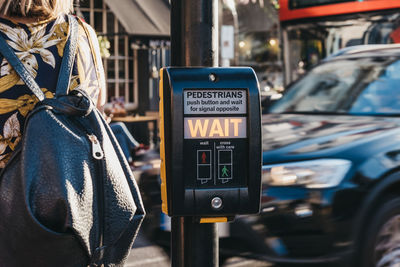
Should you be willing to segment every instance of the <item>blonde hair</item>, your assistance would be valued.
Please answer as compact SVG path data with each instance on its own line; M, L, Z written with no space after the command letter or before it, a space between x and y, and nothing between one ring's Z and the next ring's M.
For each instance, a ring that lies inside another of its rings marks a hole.
M0 15L8 17L23 17L44 19L49 18L56 17L63 12L67 14L73 11L73 0L0 0Z

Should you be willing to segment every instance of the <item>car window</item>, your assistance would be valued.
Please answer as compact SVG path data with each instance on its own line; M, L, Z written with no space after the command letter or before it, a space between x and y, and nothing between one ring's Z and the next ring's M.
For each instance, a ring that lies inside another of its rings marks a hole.
M325 112L333 113L364 114L400 114L400 59L391 57L378 57L374 58L364 57L362 58L353 58L328 61L315 67L301 79L289 88L283 98L276 102L270 109L270 113L293 112L314 112L318 113Z
M383 69L381 75L377 76L379 77L370 82L360 94L350 109L350 113L383 113L400 114L400 61L396 61L391 64L385 69Z

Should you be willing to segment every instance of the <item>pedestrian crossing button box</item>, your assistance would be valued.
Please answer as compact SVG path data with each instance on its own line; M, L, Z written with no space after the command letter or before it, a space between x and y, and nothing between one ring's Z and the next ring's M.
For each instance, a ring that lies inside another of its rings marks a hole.
M259 88L256 76L252 69L243 67L233 68L169 68L160 69L160 137L161 171L162 211L170 216L193 216L201 218L208 222L223 221L236 215L258 213L260 204L261 168L261 117Z

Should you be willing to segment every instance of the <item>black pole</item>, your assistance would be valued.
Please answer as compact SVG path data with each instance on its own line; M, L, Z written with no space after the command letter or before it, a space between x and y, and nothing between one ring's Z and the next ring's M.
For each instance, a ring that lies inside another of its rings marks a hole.
M193 66L218 67L218 0L171 0L171 66Z
M218 67L218 0L171 0L171 65L188 67L193 66L214 67ZM218 267L218 241L217 226L215 223L201 224L194 217L172 217L171 222L171 266L176 267Z

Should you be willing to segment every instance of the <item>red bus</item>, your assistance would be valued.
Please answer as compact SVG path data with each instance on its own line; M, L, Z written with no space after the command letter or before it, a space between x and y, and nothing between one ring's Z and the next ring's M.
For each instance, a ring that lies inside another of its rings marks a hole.
M295 80L311 66L315 64L321 59L335 52L344 47L355 45L368 44L377 44L400 43L400 0L280 0L280 19L285 85Z

